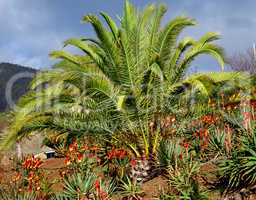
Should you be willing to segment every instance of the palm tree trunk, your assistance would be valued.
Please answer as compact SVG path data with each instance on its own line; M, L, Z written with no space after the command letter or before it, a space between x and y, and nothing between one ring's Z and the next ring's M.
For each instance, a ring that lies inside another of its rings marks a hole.
M22 151L20 142L17 142L16 145L16 154L18 159L21 160L22 158Z

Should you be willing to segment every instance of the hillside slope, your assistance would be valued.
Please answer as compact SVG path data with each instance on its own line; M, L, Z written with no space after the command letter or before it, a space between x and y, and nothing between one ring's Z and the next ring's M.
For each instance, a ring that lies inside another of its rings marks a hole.
M17 102L17 101L21 96L25 94L28 89L28 86L32 78L37 71L37 70L31 68L25 67L19 65L7 63L0 63L0 112L1 112L9 110L12 103L10 102Z

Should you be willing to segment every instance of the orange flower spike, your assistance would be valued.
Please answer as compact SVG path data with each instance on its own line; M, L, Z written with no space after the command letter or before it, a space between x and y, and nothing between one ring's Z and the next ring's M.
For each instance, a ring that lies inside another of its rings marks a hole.
M206 129L204 132L204 137L206 137L207 138L209 134L209 131Z
M28 178L29 181L33 180L34 176L34 172L32 171L30 171L28 177Z
M84 157L82 153L79 153L77 157L77 160L79 163L82 162L83 158Z
M184 154L180 153L179 158L181 161L183 159L183 155Z
M64 161L65 165L67 165L67 166L71 164L70 158L68 157L66 157Z
M115 150L115 158L120 158L121 150L117 150L119 149Z
M38 169L42 164L44 162L40 159L38 158L34 160L34 169Z
M40 178L37 174L34 178L34 180L38 182L39 180L40 182Z
M119 158L122 159L126 157L127 153L125 150L120 150L119 153Z
M208 142L209 144L208 140L203 140L202 149L206 149L208 146Z
M114 154L114 148L112 148L111 151L110 150L107 154L108 159L112 159L112 158Z
M31 160L32 159L28 158L27 159L26 158L22 164L22 167L25 169L29 169L31 166Z
M68 151L69 149L69 152L73 153L71 152L76 152L78 148L78 145L76 140L74 140L69 146Z
M114 157L117 158L119 157L119 151L120 150L116 149L114 151Z
M33 162L31 158L29 161L28 159L27 165L27 169L31 169L33 164Z
M203 129L200 129L199 132L199 137L202 138L203 136Z
M136 167L137 163L136 159L133 158L130 162L130 164L132 168Z
M183 146L187 151L190 145L188 142L184 142L183 145Z
M105 191L101 190L99 196L101 200L107 200L108 199L108 195Z
M26 168L26 164L27 166L26 161L26 160L22 162L22 168Z
M29 185L28 188L28 192L32 192L32 185Z
M96 190L100 190L100 180L96 179L98 180L96 180L94 185L95 185Z
M13 177L13 181L16 182L18 182L21 178L22 177L21 173L17 172L15 176Z
M113 154L112 151L110 152L108 152L107 157L108 160L111 160L113 158Z

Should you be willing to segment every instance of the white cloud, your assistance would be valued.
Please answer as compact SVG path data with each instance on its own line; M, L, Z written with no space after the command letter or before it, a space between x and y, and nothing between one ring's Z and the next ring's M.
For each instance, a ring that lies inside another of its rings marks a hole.
M1 28L0 35L0 62L7 61L38 68L51 65L51 61L48 58L48 54L51 50L60 49L63 41L69 37L92 36L91 30L88 26L82 25L79 22L83 14L90 12L98 13L100 9L109 12L113 16L117 13L121 13L121 8L124 1L109 0L107 4L102 0L94 0L86 3L85 0L76 0L72 1L68 0L0 0L0 24ZM256 29L256 15L255 10L256 4L256 0L248 0L243 2L231 0L217 0L213 1L191 0L160 0L165 2L169 8L165 21L176 16L184 13L194 18L199 22L199 26L194 28L190 28L183 34L193 36L197 38L206 32L211 31L217 31L221 32L223 36L219 43L226 48L227 54L231 54L237 51L243 51L253 43L256 39L255 35ZM218 65L212 59L204 58L196 61L195 65L210 66ZM150 2L159 2L154 0L141 0L139 1L133 0L141 9Z
M51 63L48 57L49 52L55 49L61 49L62 41L68 37L69 33L59 32L58 27L51 28L51 20L53 19L53 15L48 8L46 4L41 4L41 10L36 10L35 0L30 6L22 4L25 2L33 2L29 0L25 1L21 0L0 0L0 11L1 15L0 20L1 29L0 46L0 62L10 62L23 65L39 68L50 65Z

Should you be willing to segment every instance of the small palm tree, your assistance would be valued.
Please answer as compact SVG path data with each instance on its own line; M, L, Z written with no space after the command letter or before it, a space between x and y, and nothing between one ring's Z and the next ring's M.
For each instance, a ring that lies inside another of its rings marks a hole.
M231 103L239 103L244 97L247 90L252 87L252 78L249 74L245 73L237 72L210 72L208 73L198 73L190 76L176 85L173 90L173 93L179 101L182 108L189 107L190 111L195 110L200 110L197 106L207 108L209 103L209 102L216 103L224 105Z
M189 84L191 88L196 88L206 94L207 83L217 83L219 74L214 76L210 74L188 78L184 81L184 75L194 59L201 55L209 55L215 58L223 69L224 63L223 48L213 43L220 36L216 33L211 32L204 35L198 40L189 37L179 40L180 33L187 27L196 25L196 21L188 17L181 16L169 21L164 27L160 26L163 17L167 10L164 5L149 5L142 11L137 10L132 4L126 1L124 7L123 15L119 20L119 26L107 13L100 13L104 23L95 15L87 15L83 18L83 22L91 24L96 34L96 38L73 38L66 41L64 46L73 46L82 51L82 55L72 54L63 50L51 52L50 56L61 61L55 65L53 70L39 73L33 81L31 86L31 90L19 103L19 107L15 112L15 118L1 146L8 147L15 141L34 133L43 133L54 141L62 138L66 139L88 135L103 136L105 140L109 140L130 149L138 157L144 156L148 159L154 157L162 133L161 121L164 116L168 115L171 109L166 109L172 101L176 101L174 91L180 86ZM219 77L223 81L227 81L233 76L227 73Z

